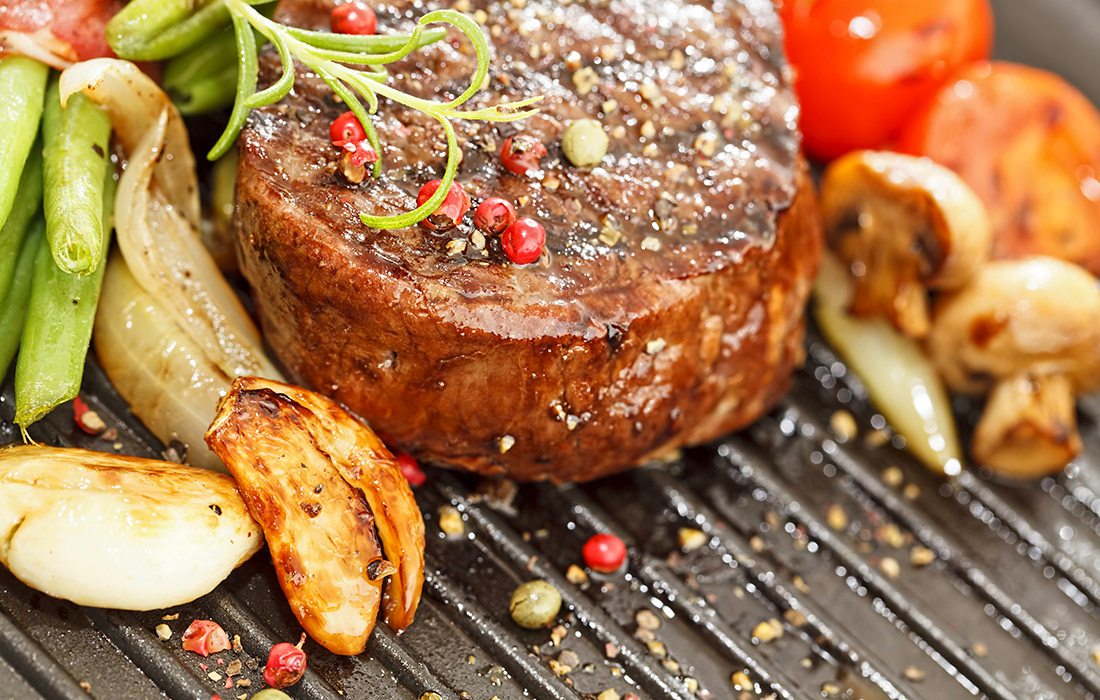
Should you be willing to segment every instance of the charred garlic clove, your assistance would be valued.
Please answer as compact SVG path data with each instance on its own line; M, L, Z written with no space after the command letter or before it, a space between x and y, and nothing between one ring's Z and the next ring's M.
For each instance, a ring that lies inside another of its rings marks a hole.
M952 290L966 283L988 256L992 228L984 207L973 191L953 172L927 159L889 152L856 151L832 163L823 177L821 193L822 211L829 245L849 267L856 283L850 311L859 317L884 316L900 331L913 338L923 338L929 331L928 290Z
M264 531L279 581L299 622L314 640L335 654L354 655L362 652L382 606L389 626L403 630L413 619L420 597L423 578L424 529L421 514L397 463L378 438L331 399L297 387L254 377L237 378L221 404L206 437L207 444L227 465L247 506ZM384 552L388 565L378 562Z
M1075 417L1075 395L1100 388L1100 289L1095 278L1081 267L1051 258L1035 257L1021 260L988 262L965 287L940 299L927 343L934 362L952 390L971 394L990 393L971 446L975 460L1008 475L1027 479L1058 471L1082 449Z

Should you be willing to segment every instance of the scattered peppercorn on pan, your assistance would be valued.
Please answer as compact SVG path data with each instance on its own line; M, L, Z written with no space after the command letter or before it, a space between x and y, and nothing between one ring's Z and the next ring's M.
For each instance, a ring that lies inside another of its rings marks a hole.
M417 493L428 527L426 594L415 624L398 637L380 624L361 657L335 657L308 641L309 671L290 692L295 698L627 698L849 697L854 698L1051 698L1100 696L1100 399L1093 397L1080 404L1085 455L1063 473L1026 486L1010 485L969 470L950 484L920 468L895 442L841 362L811 329L807 361L781 405L754 426L713 446L689 451L679 460L577 487L515 486L434 470ZM132 614L83 608L33 592L0 569L0 698L241 698L262 688L262 665L273 643L298 639L300 632L264 555L251 559L213 593L179 609ZM996 4L1000 56L1056 70L1100 103L1100 77L1095 72L1095 37L1100 36L1100 0L999 0ZM165 450L131 415L92 361L81 395L109 426L98 438L77 430L69 404L31 428L38 442L157 457ZM564 603L558 628L523 630L509 618L509 597L519 582L542 577L560 590ZM582 544L594 532L613 532L629 544L626 573L590 579L578 568ZM192 619L212 619L239 638L233 649L205 659L182 649L180 637ZM10 376L0 392L0 444L16 442ZM448 535L439 530L440 512L448 512Z

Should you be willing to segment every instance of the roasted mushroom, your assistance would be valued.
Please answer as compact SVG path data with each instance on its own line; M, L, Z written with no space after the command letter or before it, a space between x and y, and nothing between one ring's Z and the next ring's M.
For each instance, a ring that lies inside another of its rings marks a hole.
M995 470L1016 477L1036 477L1059 470L1082 449L1075 416L1075 395L1100 388L1100 289L1095 278L1079 266L1051 258L1037 257L987 263L965 287L940 299L936 307L928 347L934 362L953 391L970 394L990 393L972 442L973 458Z
M821 193L822 211L829 245L850 268L856 287L849 312L859 317L884 316L900 331L913 338L924 338L929 330L928 290L952 290L966 283L988 256L992 230L983 203L957 175L927 159L887 152L858 151L834 161L825 172Z
M387 578L385 609L387 622L396 630L411 624L419 599L423 573L424 528L420 512L395 460L371 431L330 400L305 390L268 380L248 377L235 380L206 436L207 443L233 473L246 506L264 530L280 583L295 615L312 638L335 654L352 655L362 652L375 623Z

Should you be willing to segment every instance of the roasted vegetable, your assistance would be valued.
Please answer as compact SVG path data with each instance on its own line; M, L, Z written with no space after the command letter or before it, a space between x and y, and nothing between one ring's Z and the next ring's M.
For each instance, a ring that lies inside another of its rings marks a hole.
M156 299L137 284L117 250L109 259L98 306L92 338L98 359L107 375L125 397L135 415L165 444L176 442L184 445L186 463L225 472L225 467L206 445L203 437L220 400L229 389L232 379L207 357L202 348L180 329Z
M989 0L784 0L775 3L783 23L786 55L794 71L805 149L818 159L832 159L854 149L882 147L892 139L921 104L966 63L988 57L993 39L993 16Z
M0 560L24 583L45 593L83 605L132 610L150 610L182 604L206 594L263 546L263 536L228 477L183 465L72 449L22 446L0 450Z
M279 378L279 373L265 355L259 333L203 243L199 231L199 204L194 159L180 115L157 84L128 62L111 59L98 59L77 64L63 73L60 82L63 99L80 91L105 109L112 122L115 138L127 160L119 185L115 220L118 245L129 272L108 270L105 293L96 321L95 343L109 378L137 415L163 440L183 439L191 459L204 466L218 465L200 439L217 406L213 396L223 395L233 377L256 374Z
M929 157L955 171L970 185L987 206L993 226L993 257L1010 259L1034 255L1051 256L1079 264L1094 274L1100 274L1100 135L1100 114L1087 98L1059 76L1034 68L1007 63L976 63L960 71L912 121L898 143L900 150Z
M943 382L930 361L916 341L899 333L883 319L858 319L847 312L853 288L840 262L828 253L824 258L814 289L814 305L815 317L825 336L866 387L874 404L900 435L906 439L907 448L929 469L949 475L958 474L961 469L960 453L952 409Z
M1075 398L1078 393L1100 389L1100 289L1095 278L1081 267L1051 258L1038 257L1015 261L999 261L986 264L970 284L938 302L928 345L932 359L953 391L971 394L991 392L974 436L972 453L976 460L998 471L1017 477L1036 477L1059 470L1082 449L1075 416Z
M107 261L105 257L99 258L96 268L87 275L69 273L59 268L49 245L49 218L47 213L46 224L47 246L38 251L34 264L34 272L15 371L15 422L24 429L63 403L72 399L79 392ZM113 225L113 209L115 188L113 165L105 174L101 188L94 193L102 199L96 215L100 221L101 253L108 249Z
M832 163L823 176L821 191L822 214L829 244L853 273L855 288L850 311L859 317L884 316L901 332L916 339L926 336L929 328L928 290L956 289L970 279L989 255L991 228L983 203L955 173L927 159L889 152L857 151Z
M32 148L38 148L34 135L38 132L49 70L46 66L32 59L21 56L8 55L0 57L0 93L4 98L0 103L0 161L4 166L0 173L0 226L4 226L16 200L18 190L25 187L21 182L21 175Z
M243 388L269 387L282 392L312 413L309 429L332 457L333 463L347 482L362 491L375 517L375 523L385 554L396 570L386 590L384 608L387 622L393 629L404 629L412 622L420 597L423 578L424 554L424 530L422 517L411 490L397 460L374 433L330 399L298 387L252 378L237 380L236 386Z
M391 580L386 592L386 620L397 630L412 622L422 583L424 534L421 515L394 459L371 432L332 401L311 392L268 380L244 378L235 381L207 434L207 443L233 473L250 511L264 529L280 583L297 618L313 639L334 653L350 655L361 653L374 626L387 574ZM375 524L390 562L383 560Z
M62 74L60 82L62 100L79 91L104 108L112 122L115 137L128 159L119 186L116 207L116 233L120 249L136 282L166 310L176 323L229 376L261 375L279 376L262 351L258 331L202 243L198 230L200 218L194 159L180 115L160 88L132 64L114 59L96 59L75 65Z

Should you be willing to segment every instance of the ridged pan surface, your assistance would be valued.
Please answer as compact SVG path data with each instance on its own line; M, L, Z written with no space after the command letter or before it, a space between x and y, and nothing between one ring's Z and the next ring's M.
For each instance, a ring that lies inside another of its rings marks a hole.
M337 658L307 642L311 670L291 692L294 698L417 698L432 690L444 698L593 698L607 689L648 699L738 698L733 682L748 679L746 697L953 698L1089 698L1100 694L1100 397L1082 402L1080 419L1086 454L1063 474L1029 485L1007 485L970 470L951 485L929 474L893 444L878 440L883 421L865 400L862 388L812 330L807 361L782 404L751 428L712 446L689 451L679 460L578 487L525 486L515 489L437 470L417 493L428 527L426 594L415 624L398 637L380 626L361 657ZM213 593L182 608L145 614L85 609L34 592L0 569L0 698L209 699L241 697L262 688L260 670L272 643L297 639L299 630L278 588L266 554L259 554ZM1100 104L1095 37L1100 36L1100 0L997 0L998 56L1059 71ZM156 456L162 448L134 418L92 361L85 376L84 398L120 435L110 443L79 433L66 406L30 431L36 441ZM558 630L523 631L508 619L508 597L518 582L542 577L561 589L565 603ZM575 584L565 575L587 537L596 531L615 532L632 546L627 574ZM193 618L213 619L241 639L242 650L205 660L180 648L180 633ZM10 376L0 392L0 444L15 442ZM445 538L436 524L442 506L456 506L465 518L466 536ZM841 409L855 416L855 436L835 435L830 418ZM685 553L677 540L682 527L704 532L705 544ZM770 642L753 635L760 625L774 620ZM235 658L243 665L227 688L228 667ZM163 622L173 634L163 642L154 631Z

